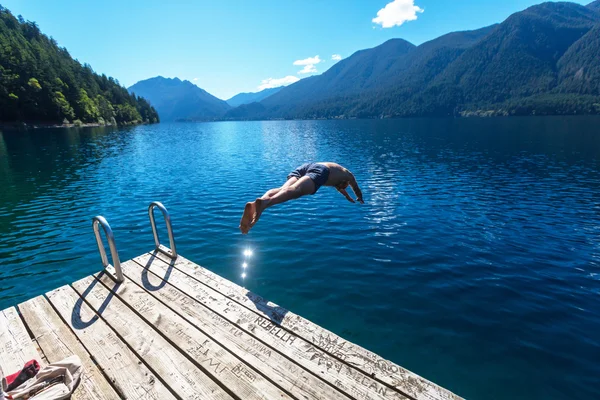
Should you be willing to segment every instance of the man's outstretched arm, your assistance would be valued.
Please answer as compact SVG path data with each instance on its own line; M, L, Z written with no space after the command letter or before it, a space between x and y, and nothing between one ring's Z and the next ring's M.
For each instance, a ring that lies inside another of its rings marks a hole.
M356 196L356 201L361 202L359 203L364 204L362 192L361 191L356 180L352 174L349 184L351 187Z
M349 201L352 203L356 203L355 202L350 196L345 189L336 188L338 191L340 193Z

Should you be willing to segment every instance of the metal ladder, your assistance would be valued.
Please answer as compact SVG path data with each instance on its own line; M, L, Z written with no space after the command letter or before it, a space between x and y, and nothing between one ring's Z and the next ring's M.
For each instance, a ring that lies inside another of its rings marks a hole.
M124 278L113 232L107 220L102 216L96 216L92 218L92 224L98 248L101 258L103 269L118 282L123 282ZM173 260L177 258L177 252L172 227L170 214L161 202L152 202L148 208L148 212L155 243L155 250L164 254ZM170 245L170 249L160 243L156 226L154 215L154 208L158 208L162 213L166 223ZM100 226L102 227L108 242L112 260L112 266L108 261L106 250L102 241L100 233ZM115 272L114 276L106 269L110 267L114 268Z

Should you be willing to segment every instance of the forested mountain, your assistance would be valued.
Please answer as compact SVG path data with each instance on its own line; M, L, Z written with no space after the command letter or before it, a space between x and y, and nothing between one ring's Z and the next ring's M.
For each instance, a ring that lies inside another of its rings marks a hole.
M588 5L587 7L594 10L600 11L600 0L597 0L589 4Z
M55 40L41 33L36 23L17 18L0 5L0 122L21 122L54 123L72 122L125 124L147 122L158 122L158 116L155 110L142 98L131 95L112 78L96 74L88 64L82 65L71 57L67 50L58 46Z
M394 39L374 48L360 51L341 61L321 75L304 79L257 103L244 105L229 111L224 118L233 119L390 117L397 116L501 115L600 113L600 55L600 0L586 6L570 3L544 3L514 14L500 24L474 31L452 33L417 46L400 39Z
M138 82L129 88L130 92L145 97L156 109L162 121L193 121L212 120L220 118L225 112L231 108L226 102L215 97L190 82L186 80L182 81L177 78L166 78L159 76Z
M558 91L562 93L580 93L592 95L600 95L600 24L597 24L567 50L559 60L557 64L559 82Z
M562 55L600 20L596 14L585 7L572 3L543 3L511 16L486 37L468 50L447 68L433 84L445 86L455 86L461 90L466 103L490 102L499 103L514 97L526 97L551 91L557 85L557 63Z
M402 39L392 39L375 48L359 51L350 57L339 62L322 75L303 80L285 89L265 100L261 104L267 107L289 109L295 106L299 109L309 113L318 113L319 108L327 109L325 117L336 116L348 106L356 107L363 103L377 104L387 97L386 91L403 89L410 92L418 91L450 62L455 59L467 48L490 32L493 26L475 31L451 33L417 47ZM354 94L359 94L358 99Z
M265 89L261 91L257 92L250 92L240 93L225 101L231 106L234 107L254 102L258 102L280 91L282 87L273 88Z

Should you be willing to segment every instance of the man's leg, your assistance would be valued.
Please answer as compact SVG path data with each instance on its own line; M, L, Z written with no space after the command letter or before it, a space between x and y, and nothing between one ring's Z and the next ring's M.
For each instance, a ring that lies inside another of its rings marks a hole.
M280 187L281 188L276 188L268 190L261 198L262 199L267 199L272 197L279 192L282 188Z
M253 220L256 213L256 201L253 201L246 204L239 228L241 229L242 233L246 234L251 226L251 221ZM285 183L282 187L271 189L266 192L261 198L266 200L271 198L277 194L282 190L285 190L298 181L298 177L290 177Z
M277 188L268 190L261 198L262 199L268 199L272 197L277 194L280 190L286 189L293 184L298 181L298 178L294 177L290 177L282 187Z
M254 226L259 219L263 211L268 208L281 203L298 198L305 195L312 194L315 192L315 185L312 179L308 176L304 176L287 188L283 188L275 195L267 199L257 199L255 202L255 213L250 225L250 228Z

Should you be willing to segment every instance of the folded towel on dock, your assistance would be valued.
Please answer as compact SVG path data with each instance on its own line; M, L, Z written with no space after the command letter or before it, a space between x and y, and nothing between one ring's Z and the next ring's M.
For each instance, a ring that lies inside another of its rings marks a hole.
M7 391L8 385L3 377L2 382L2 389L8 393L0 394L0 400L3 400L3 394L6 399L51 400L69 399L79 381L82 370L80 358L74 355L58 362L50 364L40 369L36 375L15 389Z

